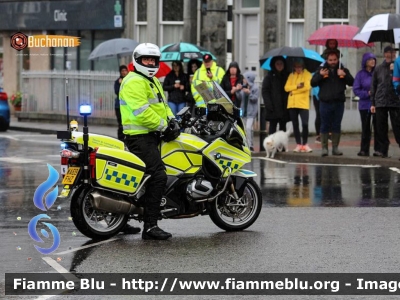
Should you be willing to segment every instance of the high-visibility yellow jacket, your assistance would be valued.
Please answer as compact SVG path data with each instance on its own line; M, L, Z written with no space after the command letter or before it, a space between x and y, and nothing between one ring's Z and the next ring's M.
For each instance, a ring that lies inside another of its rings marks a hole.
M290 74L288 78L284 88L286 92L289 92L288 103L287 108L291 108L310 109L310 99L311 81L312 75L305 68L301 74L295 72ZM304 85L302 88L297 88L297 85L303 81Z
M195 88L195 86L202 83L202 82L206 82L209 88L209 89L213 89L212 81L216 81L219 85L220 84L225 73L224 69L220 67L219 68L215 62L213 62L211 67L210 69L213 75L214 76L210 79L207 75L207 71L204 65L204 63L199 69L198 68L194 74L192 83L191 87L191 91L197 107L206 107L205 101L204 100Z
M158 79L153 76L153 83L144 76L134 72L130 72L122 81L119 95L120 107L123 129L123 133L126 135L131 135L144 134L157 131L163 131L168 125L168 120L174 118L173 114L167 103L162 87Z

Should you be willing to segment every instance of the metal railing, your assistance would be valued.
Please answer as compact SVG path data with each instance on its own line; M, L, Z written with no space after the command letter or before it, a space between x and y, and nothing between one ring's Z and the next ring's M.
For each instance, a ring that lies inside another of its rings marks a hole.
M22 112L54 113L52 114L65 113L66 109L66 97L68 94L69 102L69 106L71 114L79 114L79 105L83 103L92 104L92 115L98 117L115 118L114 105L115 98L114 87L114 82L119 76L118 72L79 71L78 71L27 71L21 73L23 85L22 90L23 95Z

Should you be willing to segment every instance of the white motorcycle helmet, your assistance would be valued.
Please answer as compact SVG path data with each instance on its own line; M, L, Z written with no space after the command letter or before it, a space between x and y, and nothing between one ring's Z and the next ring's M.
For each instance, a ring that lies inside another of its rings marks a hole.
M137 46L134 51L132 57L134 66L137 71L143 74L148 77L152 77L156 74L159 69L159 63L161 55L160 49L157 45L150 43L142 43ZM142 57L148 57L155 58L155 66L146 65L148 66L142 64Z

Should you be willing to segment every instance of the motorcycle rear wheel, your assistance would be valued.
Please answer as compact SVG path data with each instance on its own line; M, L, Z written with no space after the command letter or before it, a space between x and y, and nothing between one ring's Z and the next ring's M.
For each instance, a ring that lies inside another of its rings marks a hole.
M261 212L262 204L262 194L258 185L251 179L245 183L243 195L239 195L240 200L236 201L226 193L223 194L211 203L209 207L209 214L212 221L220 228L227 231L241 231L251 226L256 220Z
M71 215L75 225L80 232L86 236L95 240L104 240L112 237L119 233L121 229L125 226L128 220L128 215L120 214L108 213L104 211L99 211L95 210L91 203L90 199L88 195L91 191L91 189L84 189L71 200Z

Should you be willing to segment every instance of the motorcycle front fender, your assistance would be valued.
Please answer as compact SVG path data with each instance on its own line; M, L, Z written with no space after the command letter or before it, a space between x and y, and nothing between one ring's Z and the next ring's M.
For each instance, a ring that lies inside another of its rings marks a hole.
M258 175L254 172L249 170L243 169L239 169L239 170L235 172L233 176L245 178L255 177Z

